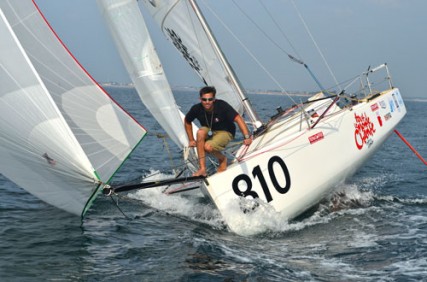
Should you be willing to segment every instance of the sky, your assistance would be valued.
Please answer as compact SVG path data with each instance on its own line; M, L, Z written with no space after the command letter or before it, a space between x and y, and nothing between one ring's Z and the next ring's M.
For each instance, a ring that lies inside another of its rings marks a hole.
M427 98L427 94L423 87L423 83L427 78L427 34L427 0L294 0L297 10L290 0L262 0L263 5L257 0L200 0L199 4L204 12L231 65L245 88L261 90L313 91L318 90L316 84L304 68L288 59L286 53L302 58L325 87L333 86L336 81L343 82L367 70L369 66L374 67L383 63L388 64L394 86L399 87L403 97L416 97ZM77 59L98 82L112 82L126 83L131 82L123 66L99 11L95 0L35 0L39 7L56 32ZM202 83L164 37L153 23L152 19L143 11L159 55L171 86L188 86L201 87ZM245 53L246 46L252 53L274 77L274 81ZM210 11L220 16L223 23L237 35L245 47L239 44ZM274 39L275 45L266 37Z

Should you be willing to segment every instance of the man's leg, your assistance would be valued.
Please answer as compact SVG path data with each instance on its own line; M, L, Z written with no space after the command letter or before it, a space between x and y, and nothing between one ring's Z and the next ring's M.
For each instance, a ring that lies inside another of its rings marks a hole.
M222 131L215 131L214 134L213 138L206 141L205 146L205 151L211 154L218 159L219 165L217 169L217 172L221 172L226 170L227 166L227 160L226 156L221 153L222 149L223 151L227 145L233 138L233 137L230 132Z
M205 145L205 141L207 136L207 132L205 129L201 128L197 132L196 138L197 150L199 161L199 170L194 173L193 176L206 176L206 160Z
M221 153L221 152L214 150L210 151L210 153L218 159L219 165L217 169L217 172L221 172L226 170L227 166L227 160L226 156Z

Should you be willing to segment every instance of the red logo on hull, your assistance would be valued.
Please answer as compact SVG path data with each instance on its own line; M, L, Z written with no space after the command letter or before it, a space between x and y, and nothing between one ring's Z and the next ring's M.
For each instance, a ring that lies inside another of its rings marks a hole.
M309 139L310 144L312 144L321 140L325 138L324 137L323 132L318 132L320 133L316 133L316 134L311 136L307 139Z
M379 107L377 103L376 103L372 105L371 104L371 109L373 112L379 109Z
M374 127L374 126L373 122L371 122L369 117L365 113L361 115L357 115L355 112L355 117L356 123L354 124L355 128L355 134L354 132L356 147L360 150L362 149L364 144L366 144L369 138L369 137L373 136L376 131Z

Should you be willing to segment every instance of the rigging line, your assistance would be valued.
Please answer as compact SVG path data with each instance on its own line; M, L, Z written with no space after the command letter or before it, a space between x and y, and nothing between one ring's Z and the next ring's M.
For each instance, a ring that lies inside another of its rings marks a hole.
M308 128L300 132L300 134L289 140L286 140L266 149L265 148L263 149L253 151L246 154L239 160L242 161L246 161L253 158L266 153L275 151L276 150L281 147L291 143L292 142L296 140L305 134L309 129Z
M281 91L287 95L292 101L292 102L296 103L296 102L292 97L281 85L275 78L266 68L255 56L243 43L230 29L219 17L213 10L206 2L207 1L203 1L205 5L209 10L221 24L233 37L242 47L249 55L264 71L271 80L279 87Z
M308 26L305 21L295 3L294 0L291 0L292 3L297 13L305 28L317 50L319 53L327 68L334 80L341 93L342 90L337 80L328 63L324 55L320 49L317 43L309 29Z
M290 56L290 53L285 50L264 31L246 12L233 0L232 1L233 3L248 20L252 22L255 26L266 38L270 40L271 44L272 43L283 52L289 56ZM289 43L289 39L285 36L285 37L288 41ZM299 55L298 56L299 58Z
M122 213L125 218L130 219L131 219L130 217L125 214L118 204L118 198L117 201L115 201L112 195L113 194L109 195L111 199L119 211Z
M161 138L163 142L163 147L166 148L166 149L168 153L170 164L175 174L176 174L175 167L176 167L174 162L173 160L172 153L171 153L169 145L166 139L167 135L162 134L158 133L160 134L156 134L157 138Z
M325 117L326 113L330 110L333 105L339 100L340 96L338 95L337 95L330 105L329 105L323 113L319 116L317 120L310 128L311 129L313 129L320 121L321 120Z
M283 30L270 12L265 5L263 1L259 0L258 1L263 7L266 12L269 16L271 20L272 20L276 27L289 44L293 51L297 56L299 58L302 60L302 58L301 56L293 45L292 43L286 34ZM288 56L290 55L286 52Z
M349 90L349 86L350 88L352 84L353 85L356 81L360 80L360 76L358 75L357 75L344 81L339 84L340 85L345 85L342 91L345 92L346 92L348 88Z
M285 53L286 53L289 59L304 66L307 71L312 78L319 87L321 91L327 94L327 92L323 86L311 70L307 64L303 62L303 60L295 57L289 53L277 44L276 41L271 38L257 23L253 21L253 19L246 14L237 3L232 0L235 5L240 10L242 14L246 16L264 36L281 50ZM286 38L288 42L294 50L298 57L302 58L301 57L295 49L288 38L280 28L279 29L284 37ZM276 23L273 18L271 14L267 12L272 20ZM263 6L266 11L267 9Z

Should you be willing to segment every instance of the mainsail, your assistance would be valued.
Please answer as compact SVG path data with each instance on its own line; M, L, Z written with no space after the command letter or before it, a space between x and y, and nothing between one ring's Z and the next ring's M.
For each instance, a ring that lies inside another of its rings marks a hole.
M146 131L102 90L76 61L56 36L39 11L35 3L30 0L1 1L0 42L0 137L0 172L26 190L46 202L71 213L83 216L94 199L102 183L108 183L113 175L144 136Z
M163 69L136 1L130 0L97 0L98 4L111 33L120 55L142 101L169 136L181 149L189 144L183 125L183 115L177 106L170 87L165 75Z
M217 98L225 100L237 110L241 115L244 111L255 127L259 127L261 123L245 95L238 79L229 65L216 41L194 1L173 0L157 1L144 0L142 2L147 10L153 17L161 29L164 34L172 43L202 80L205 84L215 86L217 90Z

